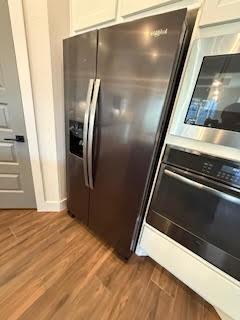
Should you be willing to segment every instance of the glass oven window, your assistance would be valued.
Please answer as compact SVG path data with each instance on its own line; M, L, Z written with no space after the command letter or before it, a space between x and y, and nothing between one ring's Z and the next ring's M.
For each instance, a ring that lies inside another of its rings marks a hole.
M185 123L188 124L221 129L240 132L240 54L227 54L229 55L213 56L208 56L204 57L200 71L187 114L185 119Z

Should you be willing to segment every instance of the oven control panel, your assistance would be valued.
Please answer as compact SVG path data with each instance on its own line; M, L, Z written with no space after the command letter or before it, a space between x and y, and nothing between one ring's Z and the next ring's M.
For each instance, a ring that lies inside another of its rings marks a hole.
M222 181L235 185L240 186L240 168L235 165L226 164L222 163L222 164L217 163L208 161L203 162L203 163L201 172L206 175L210 176Z
M216 157L212 156L202 153L191 150L178 148L167 145L165 152L163 162L179 167L186 170L194 172L197 174L204 175L215 179L223 183L231 185L235 187L240 188L240 162L237 162Z
M202 172L205 174L211 174L212 170L214 166L211 162L205 162L203 163Z
M238 185L240 184L240 168L230 167L232 166L223 165L221 171L218 172L217 177L218 178L223 179L227 181L231 182Z

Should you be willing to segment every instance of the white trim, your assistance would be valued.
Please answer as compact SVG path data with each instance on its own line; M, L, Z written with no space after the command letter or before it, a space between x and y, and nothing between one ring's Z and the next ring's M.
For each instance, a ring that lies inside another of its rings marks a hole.
M183 251L188 255L189 255L196 260L201 263L205 265L206 267L219 274L219 276L226 279L226 281L227 281L236 286L240 289L240 282L223 271L207 261L189 249L185 247L179 243L157 229L146 222L143 229L145 229L145 227L149 229L156 234L162 239L164 239L176 247L177 247ZM140 246L141 244L141 239L139 244ZM143 238L143 233L142 236Z
M216 308L215 309L219 316L222 320L233 320L233 319L224 313L223 313L220 309Z
M16 60L21 93L22 97L23 109L30 157L32 172L37 208L38 211L62 211L66 206L66 199L58 201L46 201L45 197L44 186L40 157L38 140L33 98L30 68L29 64L28 51L24 18L23 5L22 0L8 0L9 11L11 23Z
M240 308L239 304L240 290L240 282L223 272L206 261L156 229L145 223L143 228L143 232L140 241L140 246L146 251L149 256L183 282L206 300L216 308L221 310L223 316L223 312L234 320L240 320Z
M36 199L37 209L41 211L42 208L45 207L44 191L40 160L37 134L35 117L32 90L30 71L29 65L27 44L26 37L24 18L22 0L8 0L10 18L11 22L13 39L15 50L16 60L21 93L22 97L23 109L28 142L31 166Z
M148 256L146 251L138 244L137 245L135 252L136 255L141 257L142 255L142 257L147 256Z
M49 212L49 211L58 212L66 209L66 206L67 198L65 198L59 201L45 201L45 203L43 207L39 210L37 211L46 212L44 211Z
M69 0L69 30L70 36L73 35L75 35L75 33L73 29L73 24L72 9L72 2L73 1Z

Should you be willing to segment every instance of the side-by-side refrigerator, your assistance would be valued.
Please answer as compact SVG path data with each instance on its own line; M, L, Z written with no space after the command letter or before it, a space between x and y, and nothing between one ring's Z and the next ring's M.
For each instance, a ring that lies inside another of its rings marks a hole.
M67 175L68 211L78 218L97 235L115 248L116 252L124 258L128 258L134 249L142 219L155 164L162 144L171 107L179 70L187 43L186 39L189 34L186 9L175 11L78 35L64 40L64 71L66 122Z

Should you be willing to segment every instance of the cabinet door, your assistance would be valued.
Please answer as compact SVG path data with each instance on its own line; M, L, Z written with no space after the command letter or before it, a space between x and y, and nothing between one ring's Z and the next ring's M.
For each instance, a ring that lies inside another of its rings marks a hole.
M80 0L70 0L71 10L71 29L75 32L79 30L87 28L94 25L112 20L114 20L116 16L116 8L117 0L103 0L99 1L91 0L84 1Z
M148 9L159 6L171 4L173 3L183 1L181 0L140 0L136 1L132 0L121 0L120 12L121 16L125 16L136 12Z
M205 26L214 24L218 24L233 21L240 20L240 0L206 0L204 4L202 13L200 21L200 26Z

